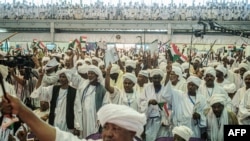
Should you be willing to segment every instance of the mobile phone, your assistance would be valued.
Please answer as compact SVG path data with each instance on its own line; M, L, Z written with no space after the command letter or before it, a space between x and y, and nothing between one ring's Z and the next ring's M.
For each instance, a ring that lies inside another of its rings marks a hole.
M26 140L29 141L35 141L35 135L31 132L30 131L27 135L27 136Z

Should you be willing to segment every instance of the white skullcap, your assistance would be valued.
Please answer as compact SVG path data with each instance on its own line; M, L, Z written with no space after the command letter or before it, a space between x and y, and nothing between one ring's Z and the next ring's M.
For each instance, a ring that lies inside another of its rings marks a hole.
M110 74L119 73L120 69L119 65L115 64L112 64L112 67L110 71Z
M227 73L227 71L225 67L221 64L219 65L215 68L215 69L223 73L223 75L224 77Z
M48 94L46 93L40 93L39 96L39 100L42 101L50 102L50 98ZM31 98L35 98L37 97L33 97Z
M88 71L92 71L97 75L98 75L97 81L100 83L103 82L103 78L101 70L99 69L100 68L94 65L89 65L88 67Z
M225 103L226 101L226 94L220 94L214 93L216 94L212 94L212 96L210 98L209 102L210 106L211 106L216 103L221 103L223 105L227 104Z
M236 85L233 83L229 84L223 86L224 90L228 93L234 93L236 90Z
M50 59L50 57L46 56L45 55L42 59L42 62L49 61Z
M45 70L47 70L54 67L58 66L59 64L56 59L57 58L52 58L54 59L49 60L45 67Z
M243 75L243 80L245 83L245 78L246 76L250 75L250 71L246 71Z
M153 77L155 75L160 75L163 79L164 75L164 72L160 69L153 69L152 71L151 69L150 76L151 77Z
M237 68L233 68L233 72L236 72L234 71L239 70L238 66Z
M121 63L122 62L125 62L125 57L124 56L120 58Z
M132 73L125 73L123 76L123 82L125 79L129 79L130 80L135 84L137 83L137 77Z
M125 67L130 66L135 69L136 67L136 61L132 60L126 60L125 63Z
M71 81L72 76L72 72L69 70L64 68L62 69L58 71L57 70L57 74L58 76L63 73L65 74L69 82Z
M111 123L116 125L127 130L136 132L137 135L141 135L144 129L144 125L146 124L146 118L145 114L137 112L137 111L125 105L109 104L105 104L107 105L102 106L98 112L97 113L98 118L102 126L104 126L106 122L107 123Z
M205 69L204 76L207 76L205 75L210 74L215 77L216 77L216 72L214 68L212 67L208 67Z
M173 65L171 66L174 66L179 67L182 71L181 64L177 62L175 62L171 64Z
M101 59L95 56L91 58L93 59L91 60L94 60L98 62L98 64L101 60Z
M187 69L189 68L189 63L187 62L182 63L181 65L183 72Z
M61 59L62 58L62 54L58 53L54 54L51 55L54 57L56 57Z
M6 78L8 75L8 67L3 65L0 65L0 71L2 75L3 79L7 79Z
M201 83L201 79L199 77L195 76L191 75L193 76L189 76L187 80L187 84L188 83L192 82L193 83L197 86L199 87Z
M174 127L172 131L174 136L174 134L178 135L184 139L186 140L184 141L189 141L190 137L193 135L193 131L189 128L185 126L178 126Z
M202 61L200 57L195 57L193 61L193 62L198 61L200 64Z
M177 76L178 74L178 80L182 80L180 79L184 76L183 75L181 68L176 66L172 66L172 71L174 71Z
M92 62L91 58L86 58L84 59L85 63L88 62L91 64L92 64Z
M80 59L76 61L75 63L77 66L80 62L82 65L85 64L85 61L82 59Z
M167 64L166 62L161 62L159 65L159 69L160 69L164 72L166 72L166 68Z
M244 63L240 63L238 67L240 69L241 68L245 68L248 72L249 68L248 64Z
M148 78L149 76L149 74L147 70L140 70L138 74L142 75Z
M89 65L85 64L84 64L78 67L78 73L84 74L88 73L88 69Z

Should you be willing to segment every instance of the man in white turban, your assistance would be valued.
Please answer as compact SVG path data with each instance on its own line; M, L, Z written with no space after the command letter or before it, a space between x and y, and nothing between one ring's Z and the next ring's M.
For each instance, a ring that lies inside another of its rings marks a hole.
M227 75L227 71L225 67L221 64L219 65L215 68L216 72L216 77L215 84L217 85L221 85L219 86L224 87L226 85L231 84L231 82L227 79L224 77Z
M168 105L162 97L163 89L164 85L161 82L164 76L164 72L160 69L153 69L150 73L150 75L152 83L147 83L149 84L144 85L144 89L140 96L140 102L141 112L144 112L147 116L147 123L145 131L146 135L146 141L152 141L159 137L166 136L170 136L171 132L169 124L170 112Z
M233 110L232 103L231 99L229 98L228 93L223 89L224 88L220 86L215 84L216 71L215 70L213 67L208 67L205 69L204 76L205 83L202 83L199 88L198 90L200 94L204 95L206 100L209 101L210 97L215 93L217 93L222 94L226 96L227 104L226 106L229 110Z
M177 66L173 66L172 64L172 70L170 73L170 80L173 88L174 87L176 89L178 89L185 92L187 91L187 86L186 88L187 82L186 84L186 79L183 78L183 74L181 68ZM168 66L171 65L171 64L168 64Z
M115 86L119 88L119 89L123 89L123 81L122 77L124 73L120 68L120 66L116 64L112 64L111 66L110 75L110 84L111 86Z
M166 81L167 85L164 87L164 91L162 94L163 99L167 101L172 107L172 111L173 111L172 115L173 127L175 127L179 125L183 125L188 127L188 128L192 129L193 132L192 137L201 138L205 139L206 118L204 114L204 110L207 106L207 102L203 100L206 98L197 91L201 83L201 79L199 77L195 76L190 76L187 80L187 91L182 91L174 88L169 80L171 72L172 72L170 67L167 67L167 77Z
M125 141L135 141L135 134L140 135L146 122L146 118L144 114L141 114L132 109L127 106L123 105L107 104L100 109L97 113L98 119L103 127L102 132L102 139L98 139L98 141L106 140ZM53 127L40 120L31 110L27 108L16 98L12 96L8 95L8 99L11 100L9 104L6 99L2 103L4 108L7 114L17 114L31 129L40 141L87 141L89 140L84 139L80 139L76 136L70 133L65 132L55 127ZM90 139L89 141L94 141L95 140Z
M42 100L41 98L46 97L48 97L48 101L50 101L50 106L49 121L48 119L49 124L58 128L64 131L70 132L73 133L77 132L80 130L79 121L78 122L76 118L77 116L77 109L80 107L75 107L76 103L77 103L76 98L77 89L73 87L70 85L70 81L72 76L70 70L66 69L63 69L57 72L59 79L59 81L60 85L51 85L46 87L41 85L37 89L32 92L31 97L32 98L38 98ZM41 82L41 79L37 80Z
M123 76L123 89L120 89L116 87L111 86L109 80L110 82L110 68L108 67L106 76L105 81L105 87L108 93L111 103L117 104L126 105L134 109L139 112L140 112L139 105L139 98L140 94L136 91L135 87L134 87L137 82L137 80L136 76L132 73L125 73Z
M108 103L108 98L105 97L106 91L106 90L103 84L103 78L101 70L97 66L93 65L89 65L88 68L88 79L83 82L78 89L77 92L76 98L78 102L75 102L80 105L76 105L74 106L78 108L77 113L78 111L78 116L77 118L79 122L81 129L83 129L80 133L80 138L85 138L90 135L97 132L99 129L99 125L97 121L98 121L96 114L97 112L103 105Z
M235 113L231 112L232 111L227 110L226 105L227 101L227 97L223 94L220 94L216 93L212 95L209 102L210 108L208 108L205 112L207 119L207 140L214 141L223 141L224 139L224 125L238 125L238 121Z
M184 126L180 125L182 126L177 126L173 128L172 132L174 136L174 141L176 140L180 140L181 137L181 140L185 141L189 141L189 140L193 133L191 129L185 126Z
M245 86L239 89L235 95L235 97L233 99L233 104L236 105L237 109L239 109L238 114L239 124L246 125L250 125L250 111L249 113L250 105L250 71L248 71L244 73L243 79L245 83Z
M137 77L137 83L135 87L136 91L140 94L142 93L144 86L144 85L148 83L149 79L149 72L146 70L140 70Z

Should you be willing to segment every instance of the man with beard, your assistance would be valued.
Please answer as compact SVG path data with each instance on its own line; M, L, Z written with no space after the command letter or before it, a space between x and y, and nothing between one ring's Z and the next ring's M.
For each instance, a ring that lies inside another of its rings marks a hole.
M69 70L63 69L59 71L58 71L57 75L59 75L59 79L60 85L53 85L46 87L42 86L35 90L31 95L32 98L37 98L42 99L40 98L44 95L48 97L48 101L50 101L50 106L49 121L48 119L49 124L58 128L64 131L75 133L77 133L80 128L80 126L76 123L80 122L76 120L76 116L75 112L76 108L80 108L78 107L74 107L76 104L76 99L75 101L76 95L76 89L69 85L69 80L71 80L71 73ZM41 82L41 79L37 80ZM39 75L43 75L42 73Z
M160 69L155 69L151 70L150 75L152 82L145 85L144 84L144 89L140 96L140 100L141 112L144 112L147 116L147 122L145 131L146 137L146 141L152 141L159 137L168 136L171 132L169 125L170 111L167 104L163 98L162 97L162 93L164 92L163 87L164 87L161 83L162 80L164 76L164 72Z
M236 115L231 111L227 110L226 106L227 96L223 94L214 93L211 97L209 101L209 105L210 105L209 109L205 110L205 112L207 119L207 141L223 141L224 139L224 125L238 125L238 121Z
M78 105L76 105L78 115L77 118L79 122L78 125L80 125L81 129L83 129L80 133L80 138L85 138L90 135L94 133L98 132L100 125L98 121L96 113L103 105L107 103L108 99L106 98L105 100L105 96L106 90L102 83L103 81L102 73L98 67L94 65L89 65L88 68L88 79L82 83L82 84L77 91L76 99Z
M212 67L208 67L205 69L204 76L205 83L202 83L199 88L197 92L203 95L204 95L206 100L209 101L211 96L215 93L222 94L226 96L226 98L227 102L225 103L227 108L229 109L227 110L233 110L232 107L232 102L226 91L223 89L224 88L218 85L215 85L215 84L214 80L215 82L216 73L215 69Z
M200 138L204 138L204 134L206 125L206 118L203 111L207 106L206 101L204 101L205 97L199 93L197 91L201 83L201 79L196 76L190 76L187 80L187 93L186 91L182 91L173 87L172 86L170 81L169 80L172 71L172 67L169 63L167 67L167 72L166 81L167 85L164 87L164 91L162 94L163 99L165 99L172 107L172 116L173 126L175 127L180 126L180 125L189 127L195 133L191 136L193 137Z
M136 134L141 134L143 131L143 127L146 122L146 118L144 114L141 114L129 107L124 105L107 104L101 108L97 113L98 119L103 128L102 133L102 138L95 141L134 141L136 140L134 138ZM84 139L79 139L79 138L69 133L62 131L56 127L53 127L41 121L32 111L25 107L20 100L14 97L7 94L9 101L5 97L1 103L4 113L9 114L17 114L21 119L23 121L28 125L40 141L88 141ZM95 140L90 139L89 141L93 141Z
M236 111L239 122L239 124L246 125L250 125L250 111L249 113L250 105L250 71L248 71L244 73L243 79L245 83L245 86L239 89L236 93L232 101L233 101L234 106L236 107L237 111Z

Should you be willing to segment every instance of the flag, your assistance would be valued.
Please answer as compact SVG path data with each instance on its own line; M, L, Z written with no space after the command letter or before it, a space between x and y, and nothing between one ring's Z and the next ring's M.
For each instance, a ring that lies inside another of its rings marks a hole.
M107 68L110 62L111 64L114 63L119 60L119 57L115 47L114 47L106 50L105 49L105 53L104 60L106 69Z
M82 51L86 51L87 41L87 36L80 36L80 40Z
M43 42L41 41L36 40L38 39L33 39L33 43L34 47L37 47L44 51L48 50L47 49Z
M78 39L74 39L76 40L70 41L68 48L69 49L77 49L80 44L80 41Z
M174 62L179 59L180 59L184 62L187 61L187 57L182 54L179 50L176 44L172 43L170 48L169 51L170 54L169 54L172 61Z

